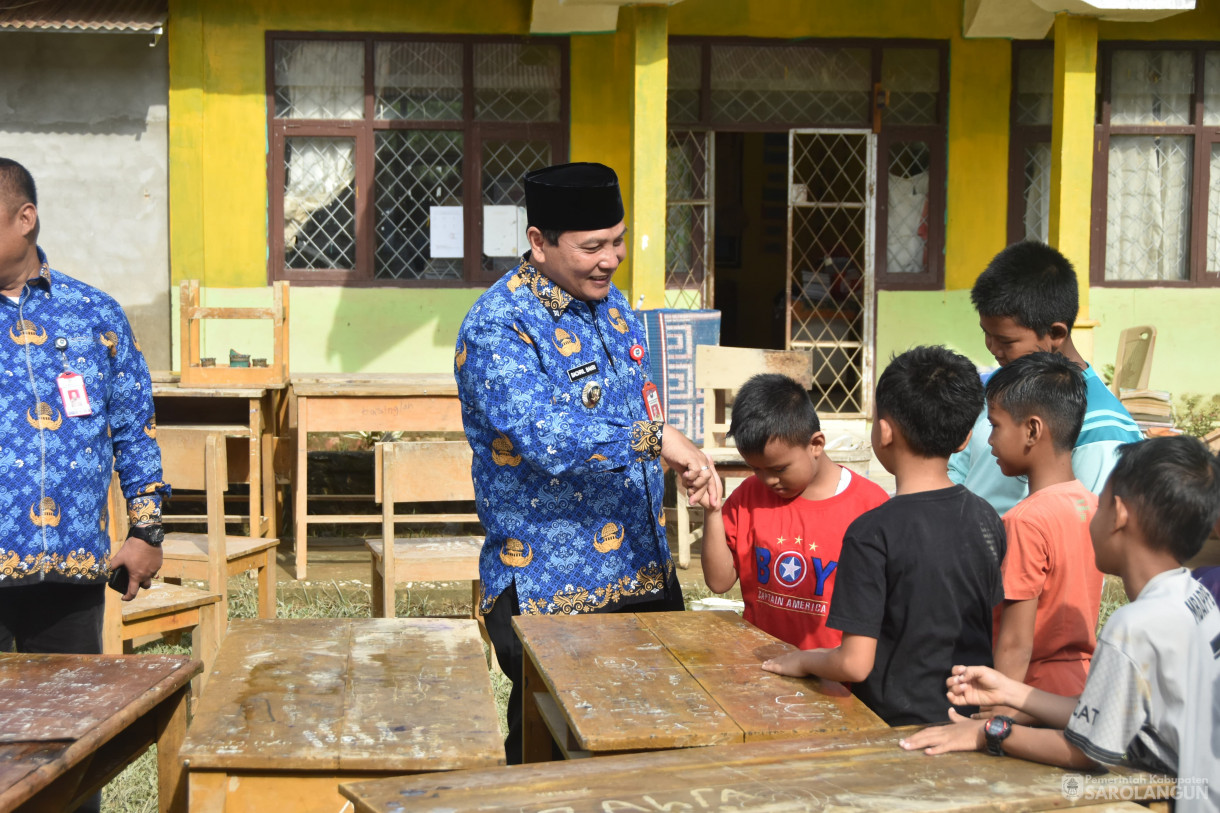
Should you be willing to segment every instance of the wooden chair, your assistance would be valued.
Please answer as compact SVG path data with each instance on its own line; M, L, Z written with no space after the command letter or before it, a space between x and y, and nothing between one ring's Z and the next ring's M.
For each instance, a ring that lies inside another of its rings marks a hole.
M1125 329L1120 333L1117 355L1111 389L1115 395L1120 395L1122 389L1146 389L1148 385L1157 331L1154 326L1138 326Z
M220 595L221 618L228 619L228 577L252 570L256 571L258 588L258 611L261 618L274 618L276 614L276 584L275 553L279 539L230 535L225 532L224 497L229 481L225 435L205 428L170 426L158 428L157 441L161 451L164 479L176 488L205 491L207 533L170 532L165 535L164 558L161 574L166 581L180 583L185 579L204 581Z
M708 345L696 346L695 368L695 385L700 389L703 418L703 451L713 462L726 484L730 478L743 479L752 473L733 445L725 437L730 425L728 414L730 395L751 377L761 373L780 373L796 380L807 390L812 387L812 355L808 350L782 351ZM690 510L683 493L678 495L676 511L680 568L689 568L692 543L701 538L703 529L691 530ZM683 492L680 475L677 479L679 492Z
M139 638L192 631L192 654L202 662L205 670L195 680L196 695L203 688L218 650L226 626L220 611L220 594L211 590L154 580L151 589L141 589L132 602L123 602L116 591L106 588L103 630L103 653L120 654L133 648L135 640ZM127 511L117 474L113 474L108 502L109 519L108 524L112 553L117 553L126 540L128 533Z
M425 524L432 523L478 522L478 514L395 514L395 503L474 501L475 497L471 473L471 449L465 441L447 442L405 442L381 443L376 445L376 501L382 505L382 539L365 540L372 555L372 601L374 617L395 617L395 584L405 581L472 581L473 616L479 617L479 557L484 539L480 536L434 536L396 539L395 525L399 523Z

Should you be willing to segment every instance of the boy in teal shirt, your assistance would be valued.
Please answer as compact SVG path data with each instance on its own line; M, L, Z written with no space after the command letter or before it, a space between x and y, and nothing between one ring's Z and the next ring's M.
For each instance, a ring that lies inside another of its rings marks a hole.
M979 315L986 345L1000 366L1037 350L1062 354L1082 370L1086 385L1086 415L1071 458L1074 475L1093 493L1099 495L1115 462L1118 446L1141 440L1143 435L1124 407L1075 348L1070 332L1078 313L1079 298L1076 274L1070 262L1057 250L1040 242L1028 241L1009 246L994 257L972 288L971 299ZM949 478L985 499L1002 515L1028 495L1028 483L1022 478L1004 476L988 445L991 430L985 407L976 421L967 448L950 457Z

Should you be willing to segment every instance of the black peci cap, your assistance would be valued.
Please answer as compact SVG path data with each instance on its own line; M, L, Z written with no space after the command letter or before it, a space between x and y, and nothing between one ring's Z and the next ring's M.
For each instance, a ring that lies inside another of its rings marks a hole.
M617 176L611 168L598 163L578 162L547 167L529 172L524 178L528 223L535 228L562 231L590 231L613 227L624 220L624 208Z

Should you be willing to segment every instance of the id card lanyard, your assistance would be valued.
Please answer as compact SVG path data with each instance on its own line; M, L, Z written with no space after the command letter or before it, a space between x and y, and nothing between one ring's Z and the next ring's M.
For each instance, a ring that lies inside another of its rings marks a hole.
M57 376L56 382L59 392L64 414L69 417L83 417L91 415L92 411L83 377L68 366L66 351L68 347L67 338L59 337L54 340L54 349L60 353L64 371Z

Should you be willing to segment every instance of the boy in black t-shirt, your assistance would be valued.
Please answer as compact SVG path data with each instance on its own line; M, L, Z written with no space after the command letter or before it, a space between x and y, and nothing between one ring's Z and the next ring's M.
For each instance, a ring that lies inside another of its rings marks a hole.
M896 496L853 521L845 536L827 626L844 632L840 647L796 652L764 662L763 669L791 676L813 675L852 683L852 691L890 726L935 722L945 719L947 704L944 687L954 663L992 665L992 609L1004 600L1000 567L1005 551L1005 532L999 516L988 503L947 478L947 457L964 446L983 401L983 387L971 361L943 347L917 347L894 358L878 381L872 440L875 456L896 479Z

